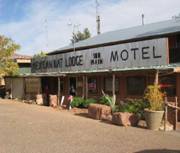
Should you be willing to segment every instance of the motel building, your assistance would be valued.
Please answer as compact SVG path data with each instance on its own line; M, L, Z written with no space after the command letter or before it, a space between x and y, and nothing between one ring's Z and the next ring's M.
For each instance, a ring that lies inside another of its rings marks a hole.
M142 98L146 87L152 84L157 80L161 86L162 90L166 92L169 101L173 102L176 96L178 97L178 105L180 105L180 18L177 17L170 20L149 24L108 32L96 36L65 47L61 48L49 53L46 57L32 59L32 70L31 74L22 77L24 80L24 85L20 88L24 91L23 96L28 94L43 94L47 92L53 95L57 95L60 101L62 96L65 96L65 100L66 102L72 85L75 89L75 95L87 98L92 98L99 99L102 95L102 90L107 94L116 97L117 104L121 100L128 98Z

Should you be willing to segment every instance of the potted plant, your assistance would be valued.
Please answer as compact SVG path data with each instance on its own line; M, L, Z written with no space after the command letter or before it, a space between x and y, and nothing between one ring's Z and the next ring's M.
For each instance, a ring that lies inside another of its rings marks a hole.
M148 128L152 130L158 130L160 126L164 112L164 108L163 110L164 103L163 100L164 94L165 93L161 92L160 87L159 85L151 85L149 86L148 86L146 91L145 93L145 97L144 97L149 103L149 108L148 108L144 110L145 112L145 118L147 125Z

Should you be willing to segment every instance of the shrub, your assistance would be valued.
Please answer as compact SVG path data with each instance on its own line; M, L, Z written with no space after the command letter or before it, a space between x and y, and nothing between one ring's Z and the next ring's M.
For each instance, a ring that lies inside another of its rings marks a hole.
M112 112L115 113L116 112L120 112L119 109L120 111L120 106L118 105L114 105L113 109L112 107Z
M163 97L166 95L160 91L160 86L158 85L151 85L147 87L144 98L148 101L150 106L149 109L155 111L159 111L163 110L163 103L164 105L163 101Z
M148 102L143 100L144 99L128 99L124 101L124 103L119 106L116 106L115 112L126 112L133 113L139 115L142 119L144 116L144 109L149 107L149 103Z
M113 105L111 104L112 102L112 97L108 95L104 95L106 96L102 96L100 99L99 103L102 104L109 106Z
M79 108L83 107L84 99L81 97L74 97L71 103L71 107L81 107Z
M91 98L90 99L86 99L83 104L83 107L86 108L91 104L94 103L96 103L96 100Z
M74 97L72 102L71 103L71 107L85 108L86 108L90 105L88 104L95 103L96 103L96 100L91 98L90 99L86 99L86 100L81 97Z

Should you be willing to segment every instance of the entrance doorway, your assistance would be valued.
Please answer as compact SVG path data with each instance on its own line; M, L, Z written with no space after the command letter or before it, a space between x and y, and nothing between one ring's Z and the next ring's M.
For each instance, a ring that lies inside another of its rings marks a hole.
M42 92L44 96L44 98L43 102L45 106L49 106L49 96L52 95L57 95L58 91L58 78L56 77L42 77L41 81L42 87Z
M75 96L76 94L76 77L70 77L69 80L69 94Z

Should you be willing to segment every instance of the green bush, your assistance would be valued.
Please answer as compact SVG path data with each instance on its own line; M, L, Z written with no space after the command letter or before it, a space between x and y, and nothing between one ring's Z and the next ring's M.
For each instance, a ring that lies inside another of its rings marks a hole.
M98 102L94 99L90 98L91 99L86 99L83 104L83 107L86 108L91 104L94 103Z
M114 105L114 107L112 107L112 111L113 113L118 112L120 112L120 106L118 105Z
M126 112L133 113L138 115L142 118L144 118L144 109L149 107L149 103L148 102L143 100L144 99L129 99L125 100L124 104L123 104L118 107L117 105L115 111L118 112Z
M111 106L112 101L112 97L108 95L104 96L103 95L100 99L99 103L102 104L109 106Z
M95 103L96 103L96 100L91 98L90 99L86 99L86 100L81 97L74 97L72 102L71 103L71 107L85 108L86 108L90 105L88 104Z
M81 97L73 97L73 99L71 103L71 107L81 107L79 108L83 107L84 99Z

